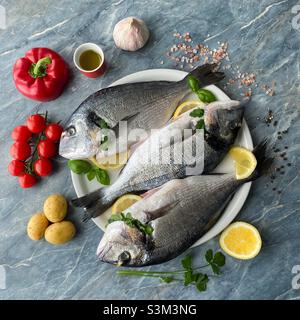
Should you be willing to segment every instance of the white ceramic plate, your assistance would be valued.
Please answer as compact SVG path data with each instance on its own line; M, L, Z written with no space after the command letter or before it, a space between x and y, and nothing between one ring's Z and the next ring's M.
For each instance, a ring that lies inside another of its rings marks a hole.
M229 204L228 204L221 217L213 227L192 246L197 246L213 238L229 225L239 212L243 205L248 195L252 183L246 183L236 192ZM131 82L154 81L162 80L171 81L178 81L185 77L187 73L183 71L167 69L151 69L137 72L122 78L110 85L112 86ZM99 183L96 181L89 182L84 175L78 175L72 172L71 171L72 180L77 196L80 197L99 188ZM252 139L247 125L244 120L242 127L236 140L236 143L247 148L252 150L253 146ZM232 162L227 156L214 171L222 173L231 172L234 170ZM107 220L111 213L110 209L98 217L93 219L97 226L104 231ZM230 98L222 91L217 87L213 85L206 87L213 92L220 101L230 100ZM110 172L111 182L116 181L119 172L114 172ZM191 94L182 99L198 99Z

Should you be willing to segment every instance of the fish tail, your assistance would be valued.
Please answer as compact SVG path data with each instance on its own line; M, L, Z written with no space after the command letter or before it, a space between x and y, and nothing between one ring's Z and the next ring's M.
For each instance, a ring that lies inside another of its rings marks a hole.
M214 62L213 64L205 64L198 67L191 71L191 72L182 80L186 82L188 76L191 75L198 79L200 83L199 83L201 87L216 83L224 79L225 75L223 72L220 72L214 71L217 66Z
M272 163L273 165L274 158L273 158L269 156L270 151L270 147L274 144L272 142L271 144L269 140L270 139L266 138L260 142L255 148L252 153L256 156L257 164L256 168L252 174L247 180L249 181L253 181L264 175L268 175L272 168Z
M113 201L112 197L107 197L106 189L101 189L90 193L82 197L80 197L76 199L71 200L71 204L76 207L83 207L85 210L84 216L83 216L82 220L85 221L98 216L104 212L104 211L110 207Z

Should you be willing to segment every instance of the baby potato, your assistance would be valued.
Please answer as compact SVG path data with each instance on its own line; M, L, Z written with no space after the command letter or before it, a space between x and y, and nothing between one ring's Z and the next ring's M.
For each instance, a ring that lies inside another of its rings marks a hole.
M27 233L30 239L35 240L40 240L44 236L46 228L48 227L49 223L49 222L44 214L45 213L40 212L35 214L30 218L30 219L27 226Z
M45 200L44 205L44 213L48 220L53 223L61 221L64 219L67 213L67 202L63 195L58 194L54 194L52 195L51 195Z
M45 237L46 241L52 244L57 245L65 243L71 240L74 236L76 232L76 231L75 227L73 223L69 221L60 221L62 222L57 222L52 224L46 229L45 233Z

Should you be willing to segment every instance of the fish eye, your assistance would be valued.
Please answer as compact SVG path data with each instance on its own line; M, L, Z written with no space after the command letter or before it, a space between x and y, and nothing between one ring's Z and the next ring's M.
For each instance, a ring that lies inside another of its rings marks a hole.
M67 131L68 135L71 136L75 135L76 134L76 130L74 126L72 126L68 128Z
M238 123L235 121L231 121L229 125L229 128L232 130L236 129L238 127Z
M127 251L125 251L121 253L118 257L118 265L125 265L131 260L131 256L129 252Z

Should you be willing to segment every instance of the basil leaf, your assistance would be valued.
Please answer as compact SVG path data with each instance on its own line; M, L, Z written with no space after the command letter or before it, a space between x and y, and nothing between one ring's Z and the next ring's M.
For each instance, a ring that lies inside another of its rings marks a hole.
M217 100L214 94L210 91L206 89L198 89L200 90L196 90L198 91L196 92L199 98L202 102L209 103Z
M211 249L207 250L207 251L205 255L205 258L208 263L210 263L213 259L213 253L212 249Z
M110 183L110 178L107 172L107 171L104 170L100 168L96 168L98 169L95 169L95 173L97 181L102 184L105 185L109 185Z
M225 257L221 252L217 252L214 256L213 261L213 263L220 267L224 266L225 264Z
M72 171L77 174L85 174L89 172L92 167L90 163L86 161L82 160L69 160L68 162L68 166L70 169Z
M194 92L196 92L200 89L199 82L197 78L191 75L189 75L187 81L188 79L188 85L190 89Z
M205 125L205 123L203 119L201 119L197 122L196 127L196 129L204 129Z
M87 179L90 181L94 179L96 175L96 173L94 169L91 169L87 174Z
M200 118L204 115L204 110L200 108L196 108L198 109L194 109L190 114L191 117L195 117Z
M186 256L184 259L183 258L181 262L182 266L184 269L190 271L188 270L192 270L192 259L191 255Z

